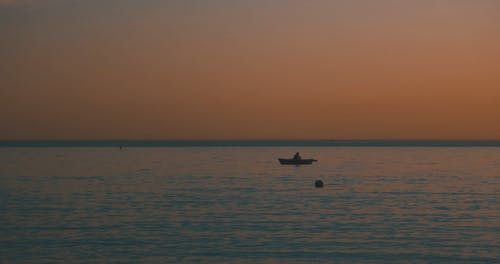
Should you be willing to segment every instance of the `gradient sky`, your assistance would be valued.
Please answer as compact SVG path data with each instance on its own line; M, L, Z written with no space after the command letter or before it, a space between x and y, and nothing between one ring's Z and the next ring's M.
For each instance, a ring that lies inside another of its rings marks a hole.
M296 1L292 0L246 1L224 0L133 1L71 0L0 0L0 139L500 139L500 1L492 0L407 0L323 0Z

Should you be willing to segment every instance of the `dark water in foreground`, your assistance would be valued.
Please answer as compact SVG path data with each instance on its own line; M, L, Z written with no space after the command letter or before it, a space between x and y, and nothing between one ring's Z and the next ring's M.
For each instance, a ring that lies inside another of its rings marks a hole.
M300 147L180 147L136 148L24 148L0 148L0 263L158 263L171 262L306 263L315 262L352 263L500 263L500 147ZM275 158L291 156L296 151L301 151L302 156L317 158L319 162L311 166L280 166ZM327 184L321 189L313 188L315 179L321 179Z

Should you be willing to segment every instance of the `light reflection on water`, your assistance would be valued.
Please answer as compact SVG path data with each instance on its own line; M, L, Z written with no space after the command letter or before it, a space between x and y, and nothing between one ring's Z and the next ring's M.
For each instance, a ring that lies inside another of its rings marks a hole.
M186 148L88 148L0 148L0 263L23 262L27 263L104 262L156 263L163 262L277 262L308 263L312 261L354 263L425 262L481 263L498 261L500 257L500 148L482 148L310 147L300 149L283 147L190 147ZM296 151L301 151L302 156L317 158L319 162L310 166L280 166L276 158L290 156ZM321 179L327 184L321 189L313 188L315 179Z

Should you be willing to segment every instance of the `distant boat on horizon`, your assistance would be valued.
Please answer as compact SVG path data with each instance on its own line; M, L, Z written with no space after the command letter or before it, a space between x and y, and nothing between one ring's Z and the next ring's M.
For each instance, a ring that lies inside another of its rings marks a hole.
M293 158L289 159L284 158L280 158L278 159L281 165L309 165L313 163L318 161L315 159L302 159L299 153L300 152L296 152Z
M310 165L314 162L318 162L317 161L316 159L290 159L280 158L278 159L281 165Z

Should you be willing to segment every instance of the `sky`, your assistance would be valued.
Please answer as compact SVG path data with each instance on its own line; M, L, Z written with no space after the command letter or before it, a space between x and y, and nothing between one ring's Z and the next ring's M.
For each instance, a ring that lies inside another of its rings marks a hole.
M492 0L307 0L257 0L253 1L211 0L132 1L128 0L0 0L0 140L55 139L328 139L500 139L500 1Z

